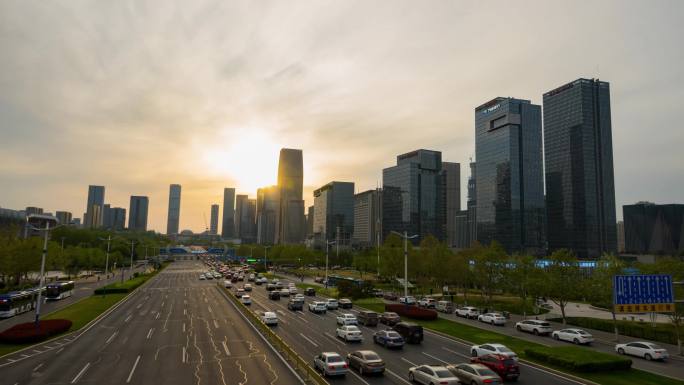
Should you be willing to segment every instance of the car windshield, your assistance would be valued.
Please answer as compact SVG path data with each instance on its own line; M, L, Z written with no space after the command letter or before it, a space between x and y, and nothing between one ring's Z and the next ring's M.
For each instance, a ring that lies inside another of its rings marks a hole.
M388 317L392 317L399 316L396 313L392 312L389 312L384 314Z
M373 353L368 353L364 355L364 358L367 360L380 360L380 358L377 354Z
M493 371L487 368L483 368L481 369L477 369L477 373L478 372L480 376L497 376L497 374Z
M651 349L655 350L664 349L660 346L652 343L649 343L645 345L651 348Z
M438 378L448 378L453 376L451 372L449 370L443 369L434 369L435 373Z
M387 335L388 337L393 338L398 338L401 336L396 332L389 332Z
M499 349L498 350L502 352L511 353L512 353L512 351L506 347L505 346L501 346L497 348Z
M538 325L545 327L549 327L551 325L547 322L543 322Z
M581 330L577 330L578 333L582 335L589 335L589 333L585 332L587 331Z
M515 363L516 362L512 359L506 359L503 361L505 365L514 365Z
M341 356L329 356L328 358L328 362L331 363L342 362L343 360Z

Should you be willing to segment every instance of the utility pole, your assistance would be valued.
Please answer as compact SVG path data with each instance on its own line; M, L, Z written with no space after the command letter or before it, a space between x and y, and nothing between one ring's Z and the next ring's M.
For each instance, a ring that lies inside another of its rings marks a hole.
M407 301L408 293L408 267L407 269L408 261L408 250L407 248L408 240L418 237L418 235L413 235L409 236L406 230L402 234L395 231L392 231L392 233L396 234L404 239L404 295L405 301Z
M39 326L39 321L42 298L41 296L45 281L44 273L46 256L47 252L48 235L50 228L50 222L46 221L44 232L44 242L43 246L41 263L40 278L36 307L35 320L35 325L37 329Z
M129 280L132 276L133 264L133 262L134 246L136 242L133 240L131 240L131 253L130 257L129 276Z
M329 246L336 243L336 241L328 241L328 239L326 239L326 252L325 271L325 286L327 289L328 285L328 275L329 257Z
M267 264L267 253L268 249L272 246L264 246L264 265L265 273L269 272L268 271Z
M106 280L108 279L108 263L110 250L111 236L110 234L106 239L104 238L98 238L98 239L107 241L106 259L105 272L105 282L103 288L103 298L106 294L106 288L107 284Z

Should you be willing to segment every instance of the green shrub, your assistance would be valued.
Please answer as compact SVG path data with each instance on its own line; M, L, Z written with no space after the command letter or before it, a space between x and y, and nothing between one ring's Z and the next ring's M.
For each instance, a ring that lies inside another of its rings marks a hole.
M619 334L632 337L677 345L677 340L676 333L673 325L669 324L657 324L655 328L650 323L645 323L630 321L618 320L617 325ZM614 329L613 321L611 320L583 317L568 317L566 320L567 324L584 328L598 330L613 333ZM560 318L548 319L554 322L563 322Z
M593 351L584 348L572 346L566 347L531 347L524 350L526 357L571 370L581 372L602 372L620 370L630 370L632 363L630 359L610 354Z

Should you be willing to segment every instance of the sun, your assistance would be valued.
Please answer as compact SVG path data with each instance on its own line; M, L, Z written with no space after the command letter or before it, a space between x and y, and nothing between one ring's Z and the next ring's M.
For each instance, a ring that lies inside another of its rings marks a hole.
M280 146L273 141L270 135L262 130L253 128L248 128L240 130L234 130L228 135L221 135L203 150L203 163L205 170L213 176L226 178L227 183L232 183L236 185L227 187L235 187L238 192L248 193L255 196L258 188L275 184L277 177L277 166Z

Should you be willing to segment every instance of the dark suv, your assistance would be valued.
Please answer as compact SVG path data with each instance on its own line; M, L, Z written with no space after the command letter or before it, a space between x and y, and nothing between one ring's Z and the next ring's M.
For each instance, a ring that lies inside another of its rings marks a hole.
M272 300L279 300L280 298L280 293L281 292L273 290L275 291L270 291L268 294L268 298Z
M289 310L303 310L304 301L301 299L291 298L289 301L287 306Z
M365 311L360 311L358 315L357 316L357 320L359 324L366 326L377 326L379 317L377 313L373 311L369 311L363 310Z
M423 338L423 330L422 326L406 322L399 322L393 326L393 330L394 330L402 336L407 343L417 344L422 342Z
M305 289L304 294L308 296L314 296L316 295L315 290L314 288L309 287Z
M515 360L509 357L499 354L486 354L486 355L471 358L471 362L484 365L498 374L501 378L505 380L509 379L514 381L517 380L520 374L519 366Z

